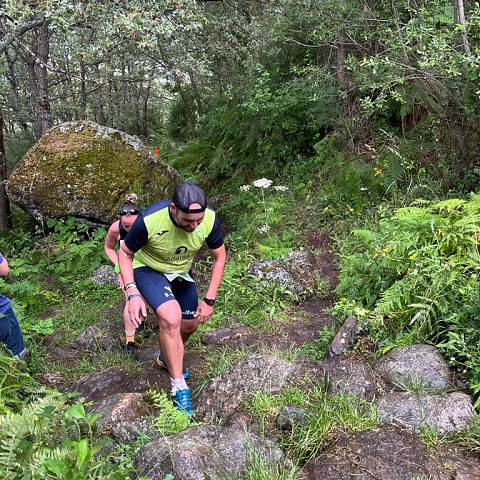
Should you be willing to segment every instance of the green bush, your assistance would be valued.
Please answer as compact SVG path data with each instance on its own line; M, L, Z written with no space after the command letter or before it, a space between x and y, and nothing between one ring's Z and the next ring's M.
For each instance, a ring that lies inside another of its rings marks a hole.
M470 385L474 391L480 392L480 357L479 353L480 331L479 301L480 285L478 278L480 267L480 256L478 250L478 241L480 233L480 195L471 195L468 200L452 199L434 203L420 200L416 205L399 209L382 219L377 227L370 229L354 230L352 239L342 253L340 281L337 290L339 296L367 308L365 316L370 318L370 331L384 347L406 342L423 341L435 342L448 355L449 361L463 371L469 378Z
M0 477L6 480L16 480L20 478L28 480L64 479L79 480L128 480L131 472L120 465L115 465L97 454L110 442L106 439L97 439L94 432L95 422L98 416L86 412L82 404L68 405L67 398L58 393L51 392L36 400L24 405L19 413L8 413L0 417Z
M16 412L20 411L26 399L39 394L41 395L44 391L30 375L24 371L24 363L0 351L0 415Z
M240 183L250 176L275 176L287 163L297 161L299 156L312 153L314 143L324 136L327 128L332 125L339 112L339 104L334 81L325 71L323 75L315 68L303 68L295 67L281 80L261 65L257 65L252 75L242 87L234 91L228 90L212 99L208 109L199 120L197 138L189 143L174 156L173 165L184 168L187 172L200 171L210 180L226 179ZM186 110L178 101L172 109L170 119L170 131L177 138L186 128Z

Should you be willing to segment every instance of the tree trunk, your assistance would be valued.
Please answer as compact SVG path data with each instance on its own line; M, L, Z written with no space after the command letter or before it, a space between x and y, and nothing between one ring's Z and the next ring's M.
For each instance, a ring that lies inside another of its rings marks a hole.
M455 0L456 4L456 8L458 16L458 22L462 27L461 31L462 36L462 40L464 52L468 55L471 53L469 45L468 37L466 32L465 21L464 3L463 0Z
M23 102L19 94L19 84L17 76L15 69L15 61L10 55L8 49L5 49L4 52L8 67L9 72L8 79L11 85L12 91L13 96L15 100L15 104L16 114L19 122L23 130L27 132L28 126L27 121L25 118L25 112L23 106Z
M345 88L347 81L347 75L345 66L346 58L345 46L346 40L346 34L342 31L339 35L336 43L337 45L336 66L337 72L337 79L339 84L341 88Z
M29 87L30 101L29 103L31 111L31 118L33 119L34 133L38 139L38 131L41 128L37 124L39 119L37 100L39 95L38 90L37 72L35 66L37 54L37 42L33 39L31 43L31 53L28 53L24 58L26 65L28 75Z
M5 188L5 182L7 178L7 170L3 130L4 126L3 117L3 113L0 107L0 232L4 232L11 229L11 220L10 203Z
M151 84L153 76L153 74L148 81L147 87L145 93L143 105L142 125L141 132L141 137L145 139L146 140L148 140L148 104L150 92Z
M38 43L38 59L35 65L35 69L37 74L38 84L38 95L37 99L38 113L37 129L36 133L38 137L42 136L52 125L48 83L48 74L47 67L49 56L49 41L50 35L47 24L45 23L39 27L37 39Z
M85 121L86 117L86 109L87 103L86 88L85 65L82 57L80 60L80 119Z
M203 108L202 105L201 98L195 78L195 76L192 70L189 70L188 73L193 94L198 113L202 113Z

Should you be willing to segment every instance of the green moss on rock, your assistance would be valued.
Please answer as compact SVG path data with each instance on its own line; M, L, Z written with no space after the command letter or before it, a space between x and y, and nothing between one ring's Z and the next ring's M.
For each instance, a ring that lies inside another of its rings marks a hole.
M28 152L12 173L7 184L8 194L12 200L38 219L53 217L57 218L71 215L80 220L103 224L108 224L115 219L119 208L124 201L125 194L132 191L138 194L141 204L146 205L157 199L170 197L174 187L180 180L179 174L171 167L155 158L138 138L130 136L120 131L101 126L92 122L83 121L64 123L49 130Z

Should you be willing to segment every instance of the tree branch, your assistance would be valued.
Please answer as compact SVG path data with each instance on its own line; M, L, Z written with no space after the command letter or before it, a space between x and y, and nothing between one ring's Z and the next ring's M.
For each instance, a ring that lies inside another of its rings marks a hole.
M7 49L14 41L22 36L26 32L43 24L46 19L35 14L31 19L25 22L20 24L12 31L6 34L4 38L0 42L0 53Z

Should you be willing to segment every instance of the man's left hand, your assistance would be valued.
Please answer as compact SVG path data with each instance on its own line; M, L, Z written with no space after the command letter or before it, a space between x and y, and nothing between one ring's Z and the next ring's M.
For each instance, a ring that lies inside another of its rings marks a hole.
M195 317L199 324L206 322L212 316L213 312L213 307L208 305L203 301L201 301L196 311Z

